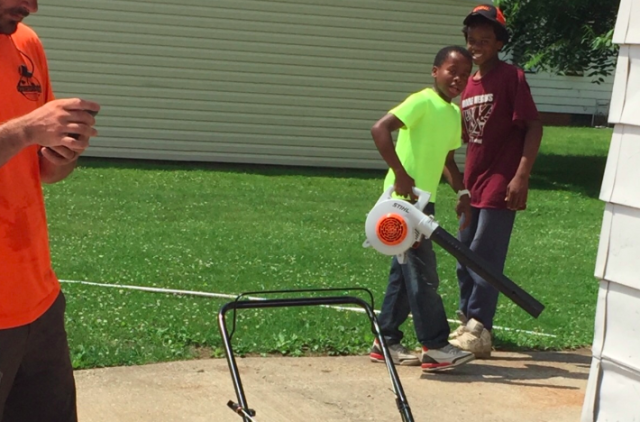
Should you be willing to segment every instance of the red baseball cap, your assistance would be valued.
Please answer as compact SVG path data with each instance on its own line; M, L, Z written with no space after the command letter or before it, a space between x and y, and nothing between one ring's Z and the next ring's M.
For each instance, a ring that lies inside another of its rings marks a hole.
M501 10L497 7L492 5L486 4L482 4L475 7L469 15L463 21L464 25L467 25L471 22L472 18L478 16L486 19L493 23L498 25L502 29L503 29L508 38L508 32L506 26L506 20Z

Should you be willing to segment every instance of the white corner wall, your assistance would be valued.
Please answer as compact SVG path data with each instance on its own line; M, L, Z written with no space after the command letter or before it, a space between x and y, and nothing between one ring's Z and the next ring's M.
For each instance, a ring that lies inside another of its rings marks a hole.
M615 125L600 196L606 203L597 258L595 275L600 281L600 285L595 322L592 363L582 415L582 422L640 422L640 0L622 0L614 35L614 42L621 45L614 82L609 121Z

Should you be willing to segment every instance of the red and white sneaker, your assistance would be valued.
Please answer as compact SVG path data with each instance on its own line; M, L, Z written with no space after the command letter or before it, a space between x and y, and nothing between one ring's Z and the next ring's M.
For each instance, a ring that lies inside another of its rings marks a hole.
M435 372L444 370L459 366L474 360L475 356L472 352L464 351L450 344L438 349L430 349L423 347L421 362L422 372Z
M395 365L408 366L418 366L422 363L419 358L400 343L395 343L397 344L388 345L389 353ZM382 349L376 338L374 342L369 355L372 362L377 362L384 363L384 357Z

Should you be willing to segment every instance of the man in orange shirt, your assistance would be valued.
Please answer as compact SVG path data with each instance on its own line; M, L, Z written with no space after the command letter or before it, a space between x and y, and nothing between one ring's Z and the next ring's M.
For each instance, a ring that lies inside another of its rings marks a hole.
M48 240L47 224L41 184L59 182L73 171L78 157L88 147L89 138L96 135L94 114L101 108L96 103L77 99L54 100L44 50L35 32L20 21L38 9L37 0L0 0L0 422L77 422L75 385L64 324L65 300L51 265Z

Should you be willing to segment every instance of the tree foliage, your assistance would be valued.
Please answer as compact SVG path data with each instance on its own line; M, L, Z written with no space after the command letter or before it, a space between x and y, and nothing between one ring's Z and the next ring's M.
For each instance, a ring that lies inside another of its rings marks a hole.
M495 2L504 12L511 35L511 41L504 50L511 55L514 63L526 69L537 69L563 75L584 75L590 77L596 83L602 82L604 77L613 72L617 55L617 46L612 43L612 37L618 11L620 0L496 0Z

